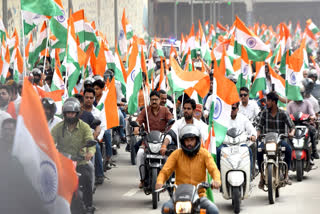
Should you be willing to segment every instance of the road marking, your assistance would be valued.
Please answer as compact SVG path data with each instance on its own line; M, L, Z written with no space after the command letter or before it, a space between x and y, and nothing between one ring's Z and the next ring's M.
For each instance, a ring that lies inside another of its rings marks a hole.
M135 188L128 191L128 192L123 195L123 197L130 197L136 194L139 190L138 188Z

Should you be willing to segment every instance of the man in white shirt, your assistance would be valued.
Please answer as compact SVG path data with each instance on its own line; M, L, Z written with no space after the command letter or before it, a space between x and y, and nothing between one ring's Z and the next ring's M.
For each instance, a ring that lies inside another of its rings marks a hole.
M187 124L194 124L199 130L201 134L201 139L203 144L204 144L208 137L208 125L201 121L194 118L193 115L196 108L196 104L194 100L192 99L186 99L183 105L184 117L178 120L172 125L171 129L174 133L176 135L177 141L179 138L179 134L181 129ZM173 141L172 136L168 135L167 135L164 140L160 151L161 155L165 155L166 149L167 151L167 146ZM178 141L177 143L180 148L180 144Z
M0 109L0 127L2 127L2 125L3 121L9 118L11 118L11 115L8 113Z
M249 89L246 87L242 87L241 86L239 95L240 97L241 103L239 107L239 113L243 114L245 116L252 122L253 122L254 118L257 117L260 111L259 107L256 101L254 100L249 100Z
M232 104L231 119L229 123L229 129L232 128L236 128L243 132L246 132L247 136L251 138L249 139L254 142L256 141L257 133L255 129L252 124L247 117L240 113L238 113L239 109L239 103ZM217 165L220 170L220 158L221 150L224 145L225 144L221 144L217 149ZM251 169L253 169L252 166L253 161L252 160L252 152L250 148L248 146L249 150L251 163ZM255 145L255 144L256 143L252 144Z

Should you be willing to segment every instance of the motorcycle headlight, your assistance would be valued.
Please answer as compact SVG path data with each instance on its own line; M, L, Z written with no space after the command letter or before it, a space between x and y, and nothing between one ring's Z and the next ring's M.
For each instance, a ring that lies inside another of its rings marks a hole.
M155 144L151 143L149 143L149 147L151 152L154 153L159 153L160 152L161 146L163 144L159 143Z
M192 205L190 201L187 201L183 202L176 202L175 206L175 210L177 214L187 213L191 213L192 209Z
M269 152L275 152L277 147L277 144L274 142L269 142L271 143L266 143L266 151Z
M294 148L298 148L299 149L303 148L304 144L304 139L303 138L299 139L293 138L292 141Z

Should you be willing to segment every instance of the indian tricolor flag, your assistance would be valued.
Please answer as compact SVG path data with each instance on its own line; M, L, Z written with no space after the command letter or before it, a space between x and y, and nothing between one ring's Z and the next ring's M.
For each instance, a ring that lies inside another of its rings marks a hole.
M98 42L95 31L91 25L86 19L84 15L84 11L83 9L78 11L73 14L72 15L74 23L75 31L76 35L79 36L80 45L87 41L92 42L94 42L96 45Z
M121 82L121 88L124 95L126 94L126 85L127 73L123 64L121 60L121 58L116 48L115 53L115 58L114 56L115 62L115 69L114 71L115 79Z
M20 162L27 177L31 182L33 187L39 195L45 207L48 209L49 213L56 214L61 213L70 214L70 205L73 194L78 187L78 179L73 162L58 152L48 127L44 111L41 103L39 97L27 79L25 79L22 94L22 99L20 107L20 111L18 117L12 154Z
M243 45L242 48L241 54L242 52L241 59L241 72L238 77L238 79L236 85L238 90L240 90L241 87L247 87L249 90L251 83L252 71L251 66L251 62L248 58L247 52Z
M41 51L42 51L47 47L48 35L47 26L46 21L45 21L42 26L40 33L40 35L37 41L38 41L36 45L35 45L33 50L29 53L29 64L33 67L35 63L38 59L40 55Z
M191 57L191 53L190 48L189 49L186 56L185 61L184 71L190 71L194 70L192 61Z
M265 67L265 63L263 62L256 62L256 71L257 71L255 76L254 79L253 83L250 90L250 98L256 98L256 96L258 92L266 89L266 80Z
M36 14L48 16L58 16L62 15L62 13L59 7L56 2L57 1L51 0L21 0L21 10L26 11L28 11Z
M296 26L294 39L296 42L300 40L302 36L301 33L302 35L301 25L300 27L300 22L298 21Z
M242 46L246 49L248 56L249 59L253 61L264 61L268 55L270 51L270 50L269 46L262 42L260 38L250 31L245 25L239 18L240 17L236 17L235 26L236 27L235 32L235 45L234 50L235 54L241 56L241 46Z
M216 147L218 147L222 144L227 132L229 125L230 121L231 109L232 104L239 102L239 97L236 86L235 84L224 76L222 72L214 72L215 83L216 91L214 103L214 110L213 117L214 125L215 141Z
M214 25L211 24L210 26L209 35L209 39L211 42L211 49L214 45L216 40L216 34L215 30Z
M226 51L225 47L223 47L223 53L220 64L220 68L222 66L224 66L224 69L221 70L225 71L225 75L228 76L231 74L235 74L234 70L229 57Z
M4 59L3 60L2 69L0 79L0 80L3 85L6 81L7 76L8 74L10 63L10 54L8 46L7 46Z
M135 40L134 39L131 52L129 56L129 63L127 79L126 84L127 82L126 89L126 98L128 101L128 113L132 115L132 114L136 112L138 108L138 98L139 90L141 89L143 81L142 75L141 62L137 41Z
M36 14L28 11L24 11L22 10L23 25L24 35L28 35L35 27L44 21L47 17L42 15Z
M312 31L313 34L316 34L320 32L319 28L313 23L311 19L309 19L306 21L307 27L308 29Z
M16 52L14 60L14 69L13 78L18 84L19 80L19 75L23 73L23 60L19 47L17 47L16 50Z
M194 32L194 24L193 24L190 31L188 39L186 44L185 51L183 54L184 55L182 61L181 66L185 65L187 55L190 49L190 54L191 58L196 58L196 40Z
M305 39L304 39L301 44L299 48L296 50L294 52L290 57L288 53L287 52L286 69L286 95L288 99L297 101L298 100L303 100L303 98L300 92L300 86L303 79L304 61L304 54L303 50L305 49Z
M167 76L170 87L173 93L176 92L182 92L188 89L188 95L191 96L193 91L195 90L198 94L200 97L204 98L207 94L209 92L210 86L210 79L208 75L203 72L197 71L193 71L187 72L182 70L175 59L170 57L171 71Z
M200 41L201 47L200 45L201 52L201 56L203 60L204 58L204 61L208 63L211 62L210 52L209 47L207 43L205 34L202 29L201 24L199 19L199 23Z
M271 79L271 84L272 84L274 88L274 92L275 90L280 96L284 97L286 96L285 91L286 91L285 88L285 80L278 74L272 69L270 65L268 65L269 69L269 71Z
M68 30L67 46L66 67L66 77L68 84L68 94L71 95L73 90L73 89L77 83L79 75L80 75L80 69L78 53L78 45L76 41L75 28L74 30L73 18L71 17L70 16Z
M2 40L6 40L6 31L5 27L1 18L0 19L0 42L1 44Z
M106 129L111 129L111 128L119 126L119 120L117 102L117 97L115 83L115 78L113 78L111 82L107 84L107 92L106 98L104 103L105 109L104 107L104 111L106 118ZM107 109L106 107L107 105Z
M63 15L57 16L55 16L50 19L50 29L52 33L56 37L58 41L53 46L53 48L64 48L66 47L67 39L67 31L68 25L67 20L67 16L65 11L61 0L54 0L59 8L62 14Z
M51 87L51 91L60 90L64 90L65 86L63 85L65 84L62 77L61 73L58 67L58 65L56 62L55 66L55 70L53 75Z

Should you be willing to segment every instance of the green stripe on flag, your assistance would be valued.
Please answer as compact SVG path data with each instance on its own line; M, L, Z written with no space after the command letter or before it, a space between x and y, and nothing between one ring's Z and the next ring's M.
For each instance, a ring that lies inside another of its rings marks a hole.
M269 52L258 50L253 50L245 46L245 48L247 52L249 60L256 61L265 61L266 58L269 54ZM240 44L236 41L235 40L234 47L234 53L240 56L241 56L241 44Z
M139 91L142 86L143 79L142 77L142 73L141 68L134 80L133 92L129 99L128 106L128 113L131 115L135 113L137 111L138 107L138 97Z

